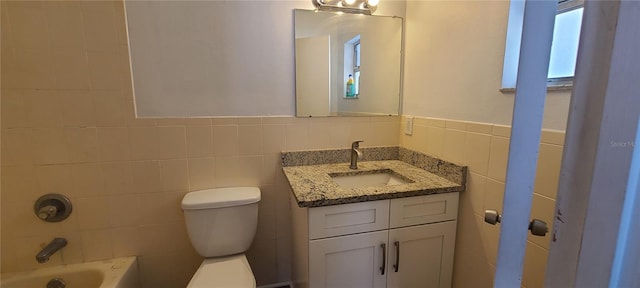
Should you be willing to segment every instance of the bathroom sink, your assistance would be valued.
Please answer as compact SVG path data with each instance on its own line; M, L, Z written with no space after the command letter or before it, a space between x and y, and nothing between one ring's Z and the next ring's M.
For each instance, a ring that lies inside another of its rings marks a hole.
M349 189L354 188L397 185L410 183L414 182L404 177L389 169L382 169L384 170L362 171L358 171L343 173L334 173L329 175L338 186Z

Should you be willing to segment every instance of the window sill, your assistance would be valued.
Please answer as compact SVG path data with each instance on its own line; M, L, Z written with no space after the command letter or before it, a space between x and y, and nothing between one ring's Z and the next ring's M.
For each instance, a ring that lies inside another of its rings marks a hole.
M572 90L573 86L572 83L567 83L569 84L549 85L547 87L547 91L568 91ZM503 93L515 93L516 89L514 88L500 88L499 91Z

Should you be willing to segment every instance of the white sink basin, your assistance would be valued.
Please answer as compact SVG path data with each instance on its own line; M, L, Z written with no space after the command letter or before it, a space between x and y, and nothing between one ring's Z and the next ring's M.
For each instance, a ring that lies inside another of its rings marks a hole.
M347 174L329 174L334 182L340 187L349 189L354 188L397 185L414 182L402 177L391 170L385 169L386 170L367 171L365 175L360 172L355 172Z

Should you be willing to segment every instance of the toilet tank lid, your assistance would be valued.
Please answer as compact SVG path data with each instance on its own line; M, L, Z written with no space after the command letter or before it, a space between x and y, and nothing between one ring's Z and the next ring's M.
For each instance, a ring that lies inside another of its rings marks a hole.
M183 210L193 210L230 207L255 203L260 201L261 195L259 188L255 187L230 187L226 188L219 188L196 191L188 193L184 196L181 205Z

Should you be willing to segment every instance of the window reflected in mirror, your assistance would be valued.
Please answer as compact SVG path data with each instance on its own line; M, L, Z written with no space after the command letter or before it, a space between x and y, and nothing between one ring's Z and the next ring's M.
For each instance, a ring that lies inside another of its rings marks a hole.
M344 52L345 58L344 62L345 70L345 74L348 75L346 81L346 86L345 93L343 94L345 98L358 98L359 93L360 77L360 46L361 48L360 39L361 35L358 35L346 42L344 46Z
M400 79L402 55L402 17L360 15L295 9L294 14L295 20L296 98L296 117L321 116L355 116L398 115L400 104Z

